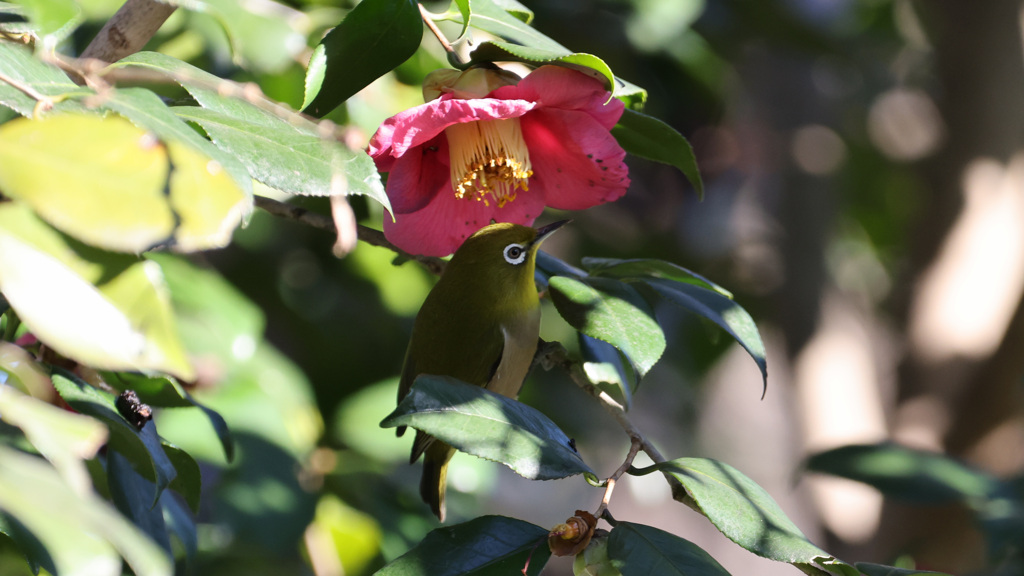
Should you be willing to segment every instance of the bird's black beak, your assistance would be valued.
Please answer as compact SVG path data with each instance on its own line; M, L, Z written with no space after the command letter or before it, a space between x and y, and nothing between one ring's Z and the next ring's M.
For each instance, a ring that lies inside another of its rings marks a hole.
M536 237L532 243L532 245L538 245L546 238L563 226L571 222L573 220L561 220L536 229L537 234Z

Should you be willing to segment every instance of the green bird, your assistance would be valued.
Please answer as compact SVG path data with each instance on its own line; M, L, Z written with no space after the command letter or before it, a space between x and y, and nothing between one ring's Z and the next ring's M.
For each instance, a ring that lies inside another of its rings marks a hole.
M539 340L540 304L534 278L537 249L542 241L569 221L560 221L537 229L509 223L492 224L477 231L458 248L441 277L424 302L415 321L401 376L398 395L399 403L408 394L416 377L423 374L449 376L512 398L516 397L532 363ZM447 466L456 449L418 430L409 459L412 463L425 454L420 489L421 496L442 523L445 517L445 491ZM398 427L397 434L402 436L406 427Z

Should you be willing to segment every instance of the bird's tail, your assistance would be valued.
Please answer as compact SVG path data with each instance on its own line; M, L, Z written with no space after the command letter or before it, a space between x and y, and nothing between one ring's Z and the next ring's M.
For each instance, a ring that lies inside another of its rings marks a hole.
M436 440L430 444L425 453L420 488L421 497L430 507L433 513L443 522L446 514L445 505L446 475L449 462L455 452L453 448L442 442Z

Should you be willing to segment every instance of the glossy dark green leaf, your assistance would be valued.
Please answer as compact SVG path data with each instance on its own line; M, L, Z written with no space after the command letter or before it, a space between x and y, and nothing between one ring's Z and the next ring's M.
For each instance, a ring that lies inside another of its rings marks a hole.
M570 439L549 419L536 409L496 393L446 377L424 375L417 378L411 390L394 412L382 421L381 427L409 426L425 432L466 453L504 464L526 478L537 480L561 478L577 474L594 474L570 445Z
M722 328L744 348L756 363L761 372L763 381L763 395L767 387L767 366L766 351L756 324L750 314L730 298L719 293L691 283L656 278L643 280L644 284L650 287L663 298L713 322Z
M149 496L149 506L155 505L161 491L168 487L176 475L175 468L167 457L155 432L155 424L150 422L140 431L119 414L115 408L113 395L99 390L83 382L75 376L59 368L54 368L52 379L55 388L65 402L76 411L96 418L106 425L110 434L109 442L111 447L121 452L141 475L153 483L153 491Z
M45 63L34 56L29 48L9 42L0 42L0 72L8 77L21 82L43 95L53 98L58 102L50 113L85 111L85 107L74 99L65 99L64 95L92 95L92 91L77 85L60 69ZM0 82L0 103L27 117L32 116L38 101L6 82Z
M691 284L711 290L731 299L733 296L730 292L700 275L681 266L663 260L642 258L632 259L623 259L584 257L581 261L584 268L593 276L602 276L622 279L627 278L642 279L648 277L658 278Z
M988 473L972 468L945 455L911 448L891 443L881 443L868 445L849 445L813 455L807 459L806 468L811 471L826 473L869 484L888 496L915 503L938 504L981 498L985 499L1009 495L1011 491L1008 485Z
M622 353L612 345L578 332L580 353L583 360L583 369L588 379L599 388L606 391L615 399L628 409L631 405L632 393L637 384L635 374L627 364L623 362Z
M233 441L226 422L217 412L202 405L173 378L165 376L148 376L136 373L118 372L102 372L104 381L118 391L134 390L141 401L152 406L179 408L195 408L201 411L209 421L222 445L226 457L229 462L233 459Z
M474 63L481 62L506 61L521 62L534 66L553 64L574 69L602 81L609 92L613 91L615 87L615 78L611 70L605 62L596 56L584 53L572 53L566 50L552 50L518 45L500 41L488 41L482 43L470 53L470 61Z
M658 119L627 108L618 123L612 130L612 134L627 153L676 167L686 176L697 192L699 197L703 198L703 184L692 148L687 140L675 129Z
M119 511L152 540L160 546L170 555L171 549L166 526L161 508L153 498L153 494L158 492L155 485L136 470L129 458L113 446L107 451L107 480L112 501Z
M664 335L654 316L654 312L635 288L617 280L602 278L572 278L561 276L554 276L549 279L549 295L559 313L570 325L587 335L611 344L623 352L632 363L641 378L658 361L666 346Z
M898 568L890 566L862 562L855 563L855 567L866 576L924 576L928 575L949 576L952 575L940 572Z
M409 0L362 0L345 18L340 24L328 33L314 51L307 70L305 99L302 107L305 112L316 117L322 117L374 80L393 69L413 55L419 47L424 29L417 1Z
M693 543L672 534L650 526L626 522L619 522L610 533L608 545L608 556L613 566L619 569L623 576L647 576L656 574L660 576L729 576L728 572L708 553Z
M177 538L185 552L185 561L186 573L192 573L190 568L198 552L198 536L195 521L186 508L169 493L165 492L160 497L160 505L163 510L166 524L170 535Z
M499 516L483 516L462 524L439 528L432 531L416 546L377 572L375 576L503 576L525 574L532 576L538 575L550 556L550 551L546 543L548 530L517 519Z
M546 291L548 287L548 281L551 276L564 276L572 278L582 278L588 275L585 271L572 266L565 262L541 250L537 252L536 271L535 276L538 285L541 289Z
M674 498L695 507L709 519L715 527L736 544L760 556L786 563L839 573L845 576L860 576L853 567L839 561L809 541L763 488L731 466L711 459L695 458L682 458L631 472L638 475L660 471L679 481L685 490L685 494L676 494Z
M556 52L569 53L568 49L530 26L519 17L523 14L521 10L514 9L510 13L507 3L500 0L453 0L458 10L449 12L458 16L457 20L463 24L463 37L469 28L474 28L526 47L546 50Z
M201 473L199 465L192 456L183 450L164 441L162 447L168 459L175 468L176 474L169 487L182 495L193 513L198 513L201 494Z

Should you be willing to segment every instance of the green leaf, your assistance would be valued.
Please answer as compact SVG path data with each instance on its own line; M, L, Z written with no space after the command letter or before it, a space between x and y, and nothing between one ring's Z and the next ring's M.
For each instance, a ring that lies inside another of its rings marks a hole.
M64 40L69 37L72 33L83 20L81 8L72 0L32 0L24 5L26 15L33 26L36 35L39 39L41 49L45 51L53 51Z
M15 120L0 128L0 186L7 196L28 202L44 219L63 231L91 245L115 251L139 253L157 245L171 243L181 250L188 251L225 246L252 203L219 164L175 141L161 143L150 134L119 117L68 114L48 117L45 121ZM184 134L188 127L171 115L170 119ZM158 108L169 114L157 99ZM191 139L204 142L193 133ZM207 141L202 147L213 148Z
M715 460L699 458L682 458L630 472L635 475L644 475L658 470L679 481L685 490L685 494L675 494L676 499L693 505L712 522L715 527L736 544L760 556L782 562L824 570L826 565L830 571L838 571L845 576L860 576L853 567L839 561L809 541L765 490L733 467Z
M253 71L271 74L279 73L294 63L294 58L306 48L305 38L308 33L309 17L295 9L281 3L250 0L203 0L199 2L181 2L182 7L210 14L223 26L229 40L236 63Z
M164 452L176 471L175 476L169 487L183 496L193 513L198 514L201 494L201 473L199 465L192 456L180 448L163 441L162 445Z
M67 485L79 493L85 493L91 490L92 484L83 460L91 459L106 441L108 436L106 427L92 418L70 412L23 394L10 386L0 385L0 413L5 423L20 428L34 448L54 466Z
M581 261L584 268L593 276L601 276L622 279L653 277L680 282L688 283L714 291L732 300L733 295L725 289L704 277L681 266L663 260L642 258L632 259L623 259L584 257Z
M608 545L608 556L614 566L620 570L623 576L648 576L656 574L660 576L729 576L728 572L712 557L705 551L693 543L669 533L649 526L627 522L618 522L610 533Z
M882 443L869 445L848 445L813 455L807 459L806 468L810 471L826 473L865 483L876 488L888 496L913 503L939 504L980 498L987 499L1009 496L1011 491L1008 485L988 473L972 468L945 455L906 447L891 443Z
M137 576L170 576L173 572L172 560L155 544L138 531L108 504L91 492L79 493L71 490L45 461L0 445L0 510L17 520L47 552L55 572L63 576L116 576L122 574L122 564L117 553L123 556Z
M364 151L350 149L328 134L323 134L318 125L285 108L264 101L264 109L241 99L222 96L216 90L224 81L204 71L165 55L152 52L140 52L121 60L112 66L140 66L167 74L185 88L203 108L179 107L173 109L183 119L197 123L206 131L217 146L238 158L254 179L284 192L307 195L367 195L390 210L390 205L374 163Z
M409 393L394 412L381 422L382 427L410 426L427 433L464 452L486 459L502 463L524 477L536 480L556 479L582 473L594 475L570 444L570 439L547 417L532 407L482 388L447 377L424 375L417 378Z
M654 316L654 312L635 288L617 280L601 278L572 278L561 276L554 276L549 279L549 294L559 313L571 326L589 336L610 343L624 353L633 364L639 376L643 377L658 360L666 347L664 335Z
M554 50L523 46L500 41L488 41L482 43L470 53L470 62L475 63L499 61L521 62L535 66L547 64L552 64L570 68L602 81L609 92L613 91L616 85L614 76L611 70L605 62L596 56L584 53L572 53L564 49Z
M105 93L102 106L127 118L137 126L156 134L162 141L179 142L215 162L228 173L244 194L246 204L235 209L240 210L247 216L252 211L252 180L243 164L232 155L222 150L205 138L171 111L155 93L142 88L113 89ZM197 205L183 215L187 217L197 217L193 212L204 209L211 210L207 206L216 200L234 209L235 191L217 190L217 196L210 198L214 190L204 190L203 197L197 199ZM172 149L172 159L175 169L182 170L181 164L188 158L176 158ZM186 211L187 202L176 202L175 209L181 214ZM209 187L211 183L205 183L203 187ZM182 197L181 191L175 190Z
M704 191L703 184L692 148L685 138L672 127L658 119L627 108L611 133L626 152L650 160L674 166L682 172L697 191L699 197L703 198Z
M55 388L65 402L77 412L94 417L107 426L110 438L109 443L111 449L120 451L143 477L152 482L154 487L148 498L148 505L152 506L156 503L160 493L170 485L177 473L174 466L168 458L155 431L155 423L149 422L140 432L116 411L113 396L86 384L73 375L60 368L55 367L52 378Z
M340 24L328 33L314 51L307 71L305 100L302 107L305 112L317 117L322 117L374 80L395 68L414 54L420 45L423 29L418 3L411 0L363 0L345 18Z
M84 111L85 107L74 99L64 99L68 95L91 95L92 91L77 85L61 70L45 63L33 56L30 50L26 47L0 41L0 72L9 77L30 87L40 94L59 101L50 113ZM0 82L0 103L25 116L32 116L39 102L6 82Z
M920 576L929 575L950 576L952 575L940 572L909 569L904 569L888 566L870 563L859 562L855 563L855 567L862 573L867 576Z
M118 370L160 370L190 380L193 372L178 340L158 265L125 255L106 253L77 244L36 218L33 212L19 202L0 204L0 289L30 330L41 340L63 355L90 366Z
M763 380L763 395L767 387L767 368L766 351L755 322L749 313L728 297L720 293L689 283L655 278L642 281L665 299L713 322L725 330L743 347L754 360L761 372Z
M159 496L154 501L154 494L159 494L160 490L152 482L137 471L128 456L111 446L107 453L107 480L112 501L119 511L151 539L165 550L166 554L171 555L170 542L161 507L157 505Z
M550 556L550 551L546 543L548 531L538 526L512 518L497 516L483 516L462 524L439 528L432 531L416 546L377 572L374 576L506 576L514 574L538 575Z
M522 14L521 10L514 10L514 14L506 10L507 2L492 0L453 0L459 10L450 12L452 19L463 24L463 37L469 28L474 28L526 47L556 52L569 53L568 49L530 26L520 18Z
M181 503L169 494L165 492L160 499L160 506L163 510L164 518L170 534L177 538L185 552L185 573L194 573L191 568L198 551L198 538L195 520Z
M613 345L578 332L580 352L584 362L583 369L589 381L604 390L608 392L628 410L631 404L632 393L638 383L634 372L625 365L622 360L622 354Z

